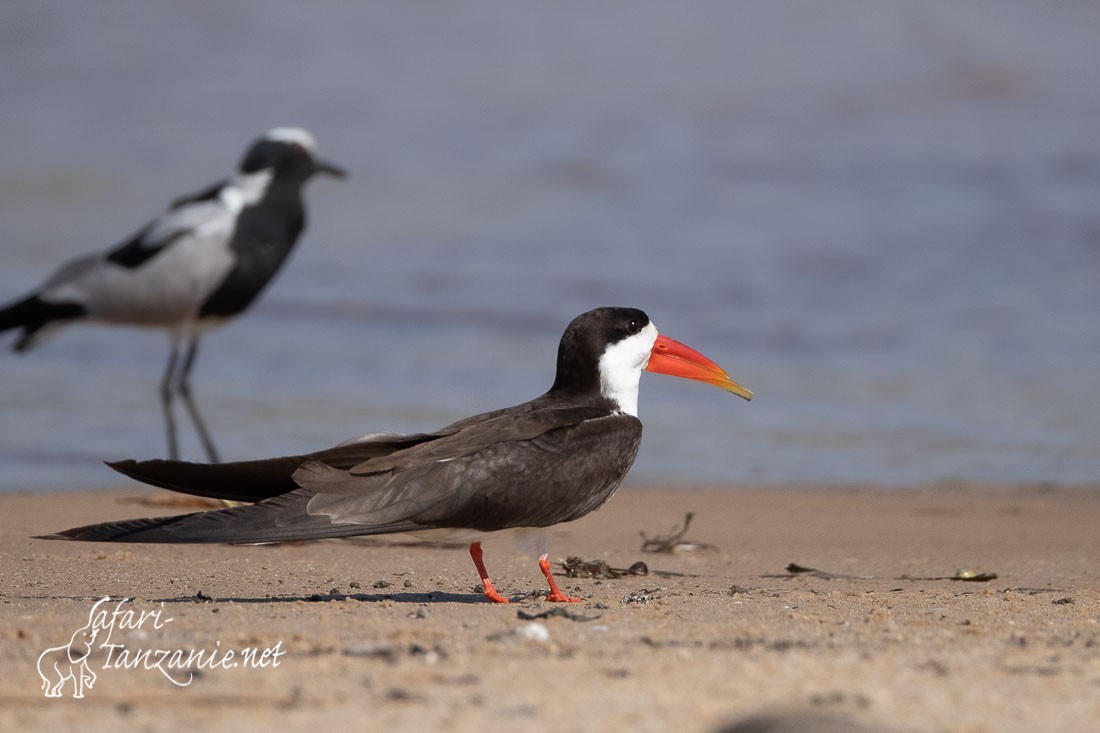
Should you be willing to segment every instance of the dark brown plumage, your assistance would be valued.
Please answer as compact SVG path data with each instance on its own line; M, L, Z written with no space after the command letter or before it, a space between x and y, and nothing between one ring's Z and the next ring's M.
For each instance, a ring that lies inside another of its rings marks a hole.
M488 532L520 527L546 527L577 519L602 506L620 485L639 450L643 425L634 414L638 381L643 368L709 381L747 397L751 395L706 358L658 334L644 313L635 309L601 308L581 315L568 326L559 347L557 377L549 392L520 405L467 418L432 433L409 435L375 435L312 454L224 464L197 464L162 460L110 463L113 468L140 481L187 494L255 503L250 505L176 516L104 523L69 529L47 538L88 541L199 543L214 542L249 543L433 530ZM481 563L480 543L470 548L490 600L505 601L492 588ZM551 600L570 600L557 590L544 557L539 564L551 584Z

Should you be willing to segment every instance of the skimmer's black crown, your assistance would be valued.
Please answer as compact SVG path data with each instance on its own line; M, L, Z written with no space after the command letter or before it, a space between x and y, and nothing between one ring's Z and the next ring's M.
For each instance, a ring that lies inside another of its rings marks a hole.
M645 311L636 308L614 307L603 307L591 310L578 316L567 326L559 345L555 381L550 391L562 393L579 393L600 392L599 362L608 346L638 333L651 322Z

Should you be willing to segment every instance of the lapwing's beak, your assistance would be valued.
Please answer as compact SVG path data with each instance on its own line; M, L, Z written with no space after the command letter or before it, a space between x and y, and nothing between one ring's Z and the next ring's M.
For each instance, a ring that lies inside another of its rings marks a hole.
M345 169L322 159L314 158L314 172L324 174L338 178L345 178L349 175Z

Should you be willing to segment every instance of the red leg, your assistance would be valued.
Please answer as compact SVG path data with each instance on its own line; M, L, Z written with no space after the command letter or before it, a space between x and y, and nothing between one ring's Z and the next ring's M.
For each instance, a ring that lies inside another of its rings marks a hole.
M546 554L542 554L539 559L539 566L549 585L550 589L550 593L546 598L547 601L560 602L580 602L584 599L571 597L564 594L558 587L551 574L551 565Z
M509 603L509 601L498 593L494 588L488 576L483 560L483 554L480 542L473 542L470 546L470 553L477 570L483 586L485 596L490 601L496 603Z

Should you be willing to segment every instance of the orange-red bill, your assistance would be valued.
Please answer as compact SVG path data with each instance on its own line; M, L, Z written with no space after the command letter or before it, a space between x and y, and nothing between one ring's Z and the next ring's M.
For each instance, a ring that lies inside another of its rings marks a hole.
M731 392L747 400L751 400L754 395L751 391L732 380L725 370L700 353L683 344L663 335L658 335L652 350L646 370L652 372L704 382Z

